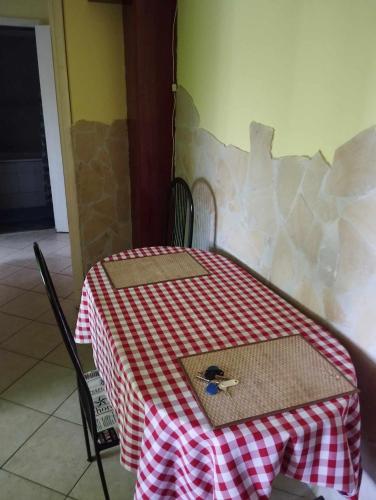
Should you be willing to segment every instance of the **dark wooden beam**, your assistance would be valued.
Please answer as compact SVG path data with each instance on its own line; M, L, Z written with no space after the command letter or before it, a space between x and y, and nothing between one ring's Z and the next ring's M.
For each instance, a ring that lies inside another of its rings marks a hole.
M173 66L173 34L176 5L176 0L135 0L124 4L124 23L127 99L132 207L133 247L157 245L165 243L168 206L168 197L172 171L173 137L173 98L172 85L174 81Z

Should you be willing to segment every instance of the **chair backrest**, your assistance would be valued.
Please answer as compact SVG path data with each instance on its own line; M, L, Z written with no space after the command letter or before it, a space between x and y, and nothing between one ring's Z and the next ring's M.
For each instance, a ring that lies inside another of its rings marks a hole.
M64 343L76 372L80 399L87 417L88 423L92 431L94 437L97 433L94 408L90 392L83 371L81 363L78 356L77 349L72 333L63 311L59 300L44 257L42 252L39 247L38 243L34 242L33 248L40 272L46 291L51 306Z
M207 181L201 177L195 180L192 186L192 196L195 208L194 217L194 227L192 244L194 248L196 248L207 251L215 250L216 244L217 207L216 206L215 197L211 187Z
M188 184L181 178L177 177L172 181L171 188L169 213L168 234L168 243L174 246L191 247L192 245L194 211L192 195Z

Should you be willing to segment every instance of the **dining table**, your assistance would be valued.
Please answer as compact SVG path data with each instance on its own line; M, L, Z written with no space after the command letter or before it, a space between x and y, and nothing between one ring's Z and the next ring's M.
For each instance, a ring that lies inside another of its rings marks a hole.
M360 453L360 414L358 393L335 397L329 400L219 428L213 429L197 402L184 374L178 358L185 356L298 334L310 343L350 381L356 385L356 373L348 352L325 326L315 321L231 259L214 252L176 247L158 246L127 250L105 258L90 269L84 281L75 334L76 343L91 343L96 366L104 382L108 396L117 416L121 465L137 474L135 499L203 499L268 499L271 494L273 481L279 473L312 485L324 486L341 492L344 498L358 499L361 474ZM207 270L207 274L123 287L115 287L105 268L106 263L124 260L179 253L186 252Z

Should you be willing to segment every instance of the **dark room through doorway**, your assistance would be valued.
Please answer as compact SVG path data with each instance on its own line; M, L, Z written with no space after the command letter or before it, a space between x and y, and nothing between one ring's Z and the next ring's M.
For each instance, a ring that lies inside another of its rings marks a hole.
M35 32L34 28L22 27L0 26L0 233L5 233L50 228L54 227L54 218L44 124L38 66Z

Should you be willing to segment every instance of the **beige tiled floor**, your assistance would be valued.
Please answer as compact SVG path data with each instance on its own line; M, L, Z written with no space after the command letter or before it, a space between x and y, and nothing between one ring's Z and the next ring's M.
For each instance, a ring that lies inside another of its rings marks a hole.
M4 235L0 235L0 500L62 500L66 499L85 500L101 500L103 496L96 464L87 463L74 373L58 331L37 272L31 243L38 241L43 251L69 322L74 327L77 311L72 292L73 288L68 234L57 234L53 229ZM103 453L103 462L112 500L130 500L133 496L134 476L120 466L117 449ZM278 476L272 495L272 500L288 500L315 498L305 484ZM79 353L86 371L93 366L90 346L79 346Z

